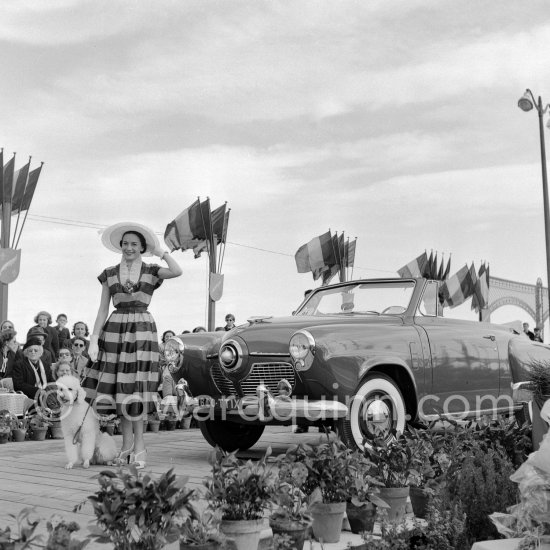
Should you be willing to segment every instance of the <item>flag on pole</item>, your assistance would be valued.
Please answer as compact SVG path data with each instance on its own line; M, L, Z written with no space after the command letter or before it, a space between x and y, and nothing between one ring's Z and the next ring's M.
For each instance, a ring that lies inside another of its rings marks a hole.
M12 201L13 183L14 171L15 157L15 153L13 156L7 163L3 168L3 179L1 195L1 204L7 203Z
M488 305L488 293L489 289L488 278L488 267L483 263L480 267L478 273L474 295L472 299L472 309L474 309L478 312L482 309L486 309Z
M24 194L27 183L30 166L30 158L28 163L22 167L14 173L14 180L15 184L13 188L12 201L12 213L18 213Z
M227 224L229 212L226 212L226 204L224 204L212 211L211 215L212 223L212 230L218 244L221 243L225 243L226 236L227 230Z
M451 267L451 255L449 255L449 259L447 263L447 266L444 272L441 280L446 280L449 276L450 271Z
M356 243L357 239L353 240L355 241L349 242L349 240L346 244L346 250L345 254L346 262L346 267L352 267L354 266L354 262L356 249Z
M465 265L456 273L441 285L440 294L440 300L442 304L451 307L455 307L465 302L465 301L471 294L471 281L469 269L467 265Z
M329 267L336 264L334 255L332 238L330 230L329 231L313 239L299 248L295 254L295 259L298 273L305 273L311 271L316 279Z
M39 177L41 173L42 165L35 169L28 174L27 184L20 202L19 204L13 204L12 209L12 213L17 213L13 211L15 209L18 211L24 211L29 209L32 201Z
M422 277L425 269L428 262L427 253L425 252L401 268L397 271L400 277L405 278L411 278Z
M164 239L167 246L173 251L178 249L185 250L196 247L206 238L201 213L201 202L197 199L192 205L183 211L171 222L167 226L165 230Z

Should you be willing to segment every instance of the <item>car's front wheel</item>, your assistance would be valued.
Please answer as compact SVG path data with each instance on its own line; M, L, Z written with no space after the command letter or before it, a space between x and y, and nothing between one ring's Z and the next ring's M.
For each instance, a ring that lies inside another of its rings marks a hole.
M363 448L363 441L367 445L376 438L390 440L396 431L403 432L406 420L406 412L404 400L400 390L394 381L386 375L377 373L368 376L361 384L349 404L348 417L338 421L338 430L341 438L345 444L352 448Z
M203 436L210 445L221 447L224 451L231 452L237 450L245 450L250 448L259 440L263 433L265 426L259 425L251 425L234 423L226 420L212 419L206 420L197 422L198 423Z

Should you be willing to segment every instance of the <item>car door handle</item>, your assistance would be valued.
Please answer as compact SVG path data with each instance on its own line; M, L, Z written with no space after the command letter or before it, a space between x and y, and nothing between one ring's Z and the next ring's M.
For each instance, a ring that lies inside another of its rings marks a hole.
M483 338L488 339L494 342L496 338L495 337L494 335L487 335L483 336Z

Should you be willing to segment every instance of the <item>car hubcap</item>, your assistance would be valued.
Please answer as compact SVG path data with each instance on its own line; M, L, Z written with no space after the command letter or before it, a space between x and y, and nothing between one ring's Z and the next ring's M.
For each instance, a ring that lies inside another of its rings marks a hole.
M393 425L393 405L388 395L379 393L375 395L370 395L366 397L362 404L360 414L360 425L361 431L367 439L380 438L385 438L390 435Z

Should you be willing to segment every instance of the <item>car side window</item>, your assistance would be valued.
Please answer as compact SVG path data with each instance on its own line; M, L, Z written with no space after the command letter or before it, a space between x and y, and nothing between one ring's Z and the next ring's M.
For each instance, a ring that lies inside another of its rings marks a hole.
M421 316L430 317L436 317L438 309L438 281L428 281L424 290L423 295L418 307L418 312Z

